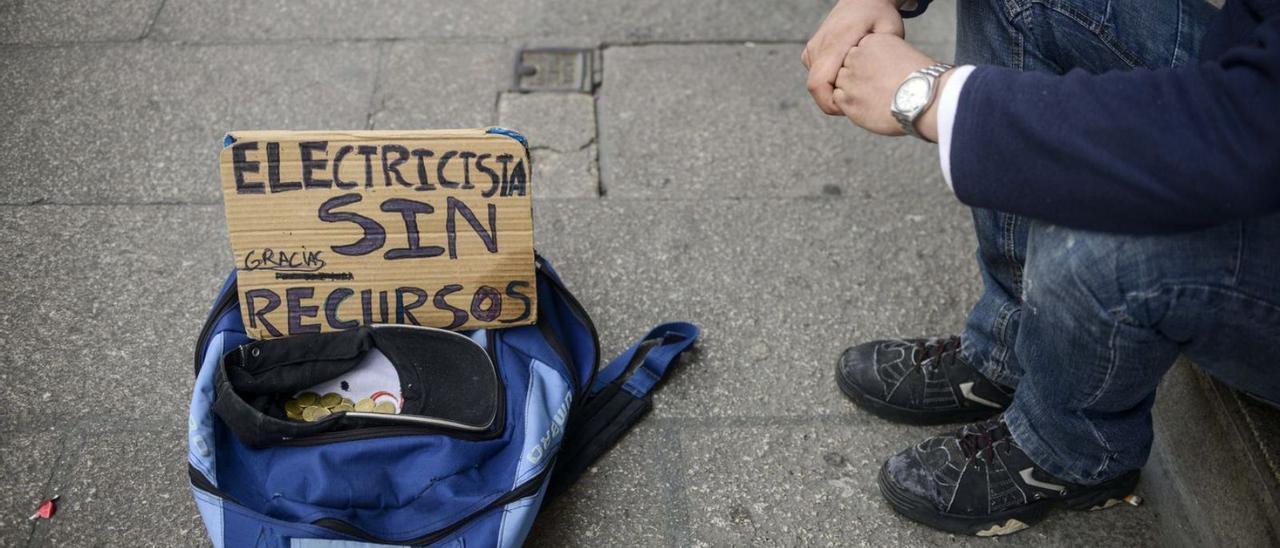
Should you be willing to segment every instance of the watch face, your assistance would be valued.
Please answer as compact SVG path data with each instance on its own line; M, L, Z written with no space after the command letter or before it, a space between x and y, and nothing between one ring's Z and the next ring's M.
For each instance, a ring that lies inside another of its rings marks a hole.
M920 108L928 101L929 83L927 79L923 77L917 76L908 79L901 84L894 97L894 104L897 110L908 113L916 110Z

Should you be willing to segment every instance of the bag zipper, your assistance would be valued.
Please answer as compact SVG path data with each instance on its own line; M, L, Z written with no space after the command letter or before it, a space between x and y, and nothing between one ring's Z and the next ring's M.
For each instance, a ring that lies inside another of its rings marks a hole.
M225 293L216 301L212 312L207 318L196 341L194 361L194 373L198 376L204 360L204 354L202 350L206 350L207 340L214 326L219 322L220 318L236 305L238 298L237 283L232 283Z
M336 518L323 518L313 521L312 525L319 526L344 535L368 542L397 545L424 545L431 544L455 532L476 518L494 509L535 494L554 468L554 461L549 463L538 475L505 494L484 507L443 528L411 540L392 540L375 536L343 520Z
M565 301L569 306L571 313L588 328L592 338L595 351L595 363L592 364L590 376L582 389L584 393L588 392L593 384L599 368L601 348L596 327L582 305L557 276L551 274L544 269L542 260L538 260L536 264L539 271L543 273L543 278L551 282L551 286Z
M217 487L201 472L197 469L192 464L188 463L188 470L189 480L194 488L198 489L221 499L237 504L239 504L235 499Z

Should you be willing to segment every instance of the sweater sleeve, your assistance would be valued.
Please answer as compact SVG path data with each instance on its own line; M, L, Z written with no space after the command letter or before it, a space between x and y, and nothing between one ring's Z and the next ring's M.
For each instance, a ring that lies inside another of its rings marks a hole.
M1159 233L1193 229L1280 211L1280 15L1265 19L1247 40L1210 61L1174 69L1118 71L1095 75L1078 70L1062 75L1016 71L997 67L977 67L961 91L949 152L952 183L958 198L966 204L1009 212L1077 228L1128 233Z

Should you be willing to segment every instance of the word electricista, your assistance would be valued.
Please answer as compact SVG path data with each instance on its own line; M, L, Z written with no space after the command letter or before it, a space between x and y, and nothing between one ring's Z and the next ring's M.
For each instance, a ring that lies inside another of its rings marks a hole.
M262 194L314 189L351 189L398 185L420 191L431 191L440 188L465 189L480 188L482 197L503 196L523 196L527 193L528 169L524 160L505 153L496 155L463 150L436 151L423 148L411 148L398 144L368 145L341 145L331 152L329 141L304 141L296 143L301 164L300 177L292 181L281 179L281 142L265 142L265 180L260 179L263 161L249 159L249 153L260 150L258 140L231 144L235 189L238 194ZM455 163L461 163L462 179L451 179L446 176L447 167ZM257 176L258 180L249 180L251 175Z

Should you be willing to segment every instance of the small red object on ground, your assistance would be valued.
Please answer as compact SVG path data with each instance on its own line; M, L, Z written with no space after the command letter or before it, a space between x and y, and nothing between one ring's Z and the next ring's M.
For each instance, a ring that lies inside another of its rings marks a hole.
M34 514L29 518L30 520L43 519L50 519L55 514L57 507L56 502L60 496L55 495L54 497L44 500L39 506L35 514Z

